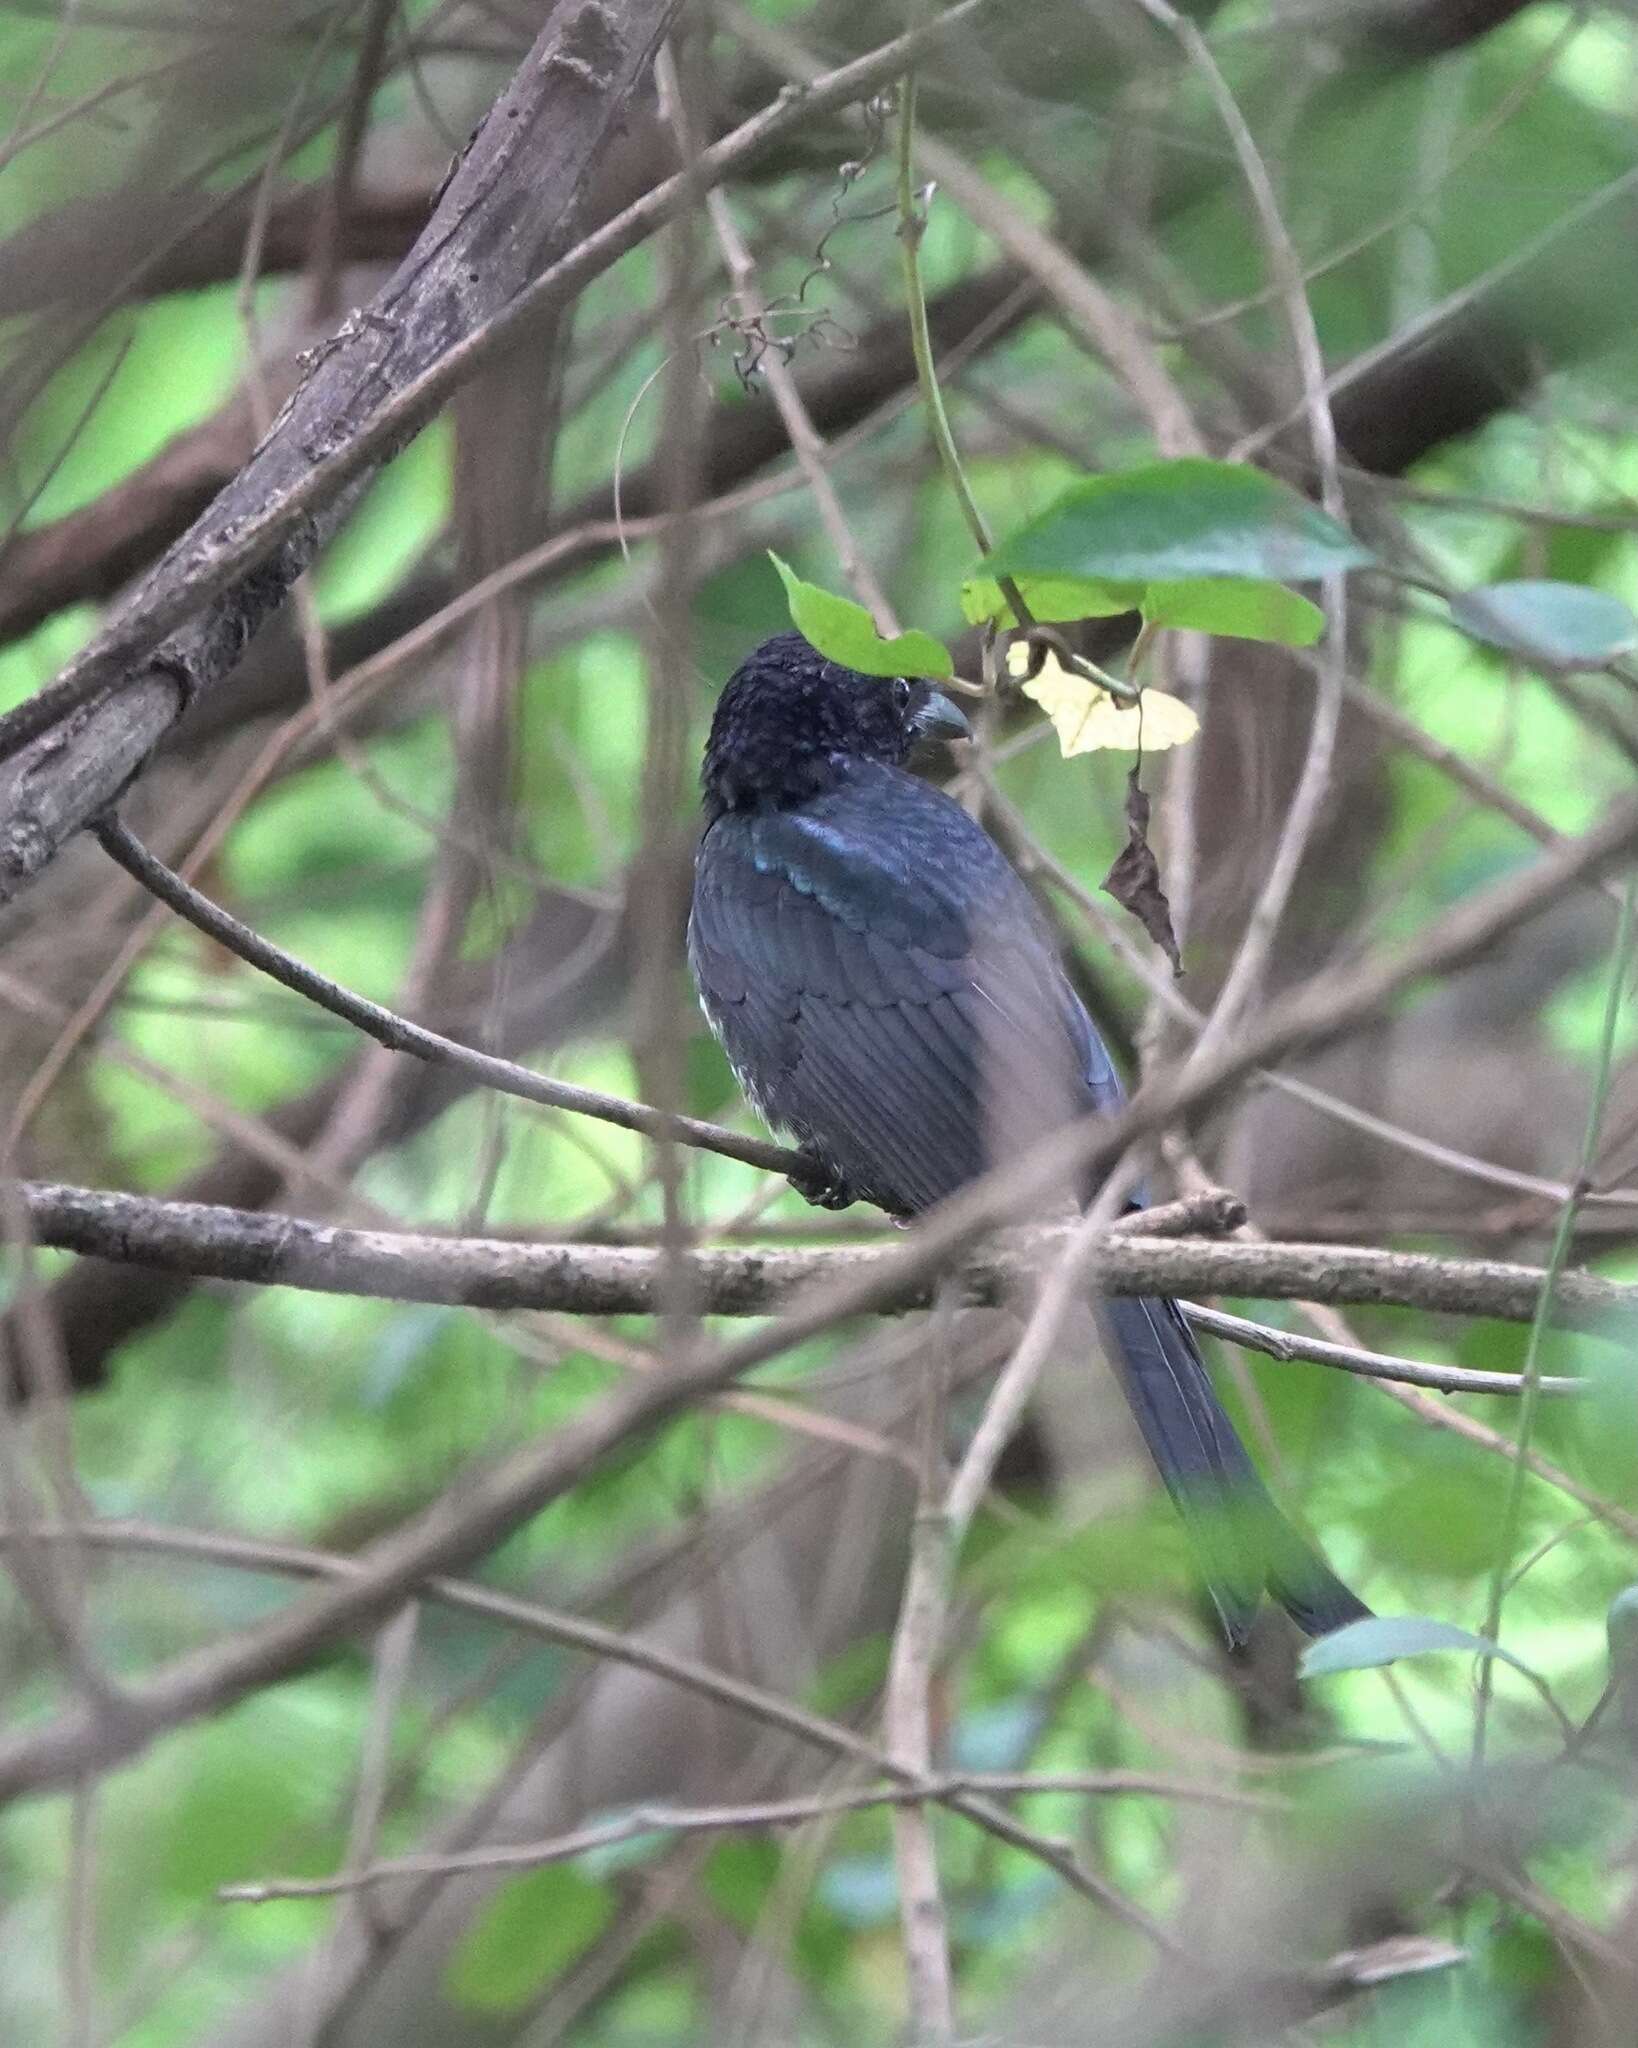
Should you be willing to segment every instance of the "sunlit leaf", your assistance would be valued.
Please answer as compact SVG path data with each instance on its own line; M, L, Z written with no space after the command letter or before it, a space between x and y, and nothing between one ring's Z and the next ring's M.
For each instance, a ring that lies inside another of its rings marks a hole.
M1484 586L1457 595L1449 602L1453 619L1474 639L1550 667L1567 670L1600 668L1638 648L1638 618L1620 599L1582 585L1548 580L1519 580Z
M1144 582L1022 575L1012 578L1035 623L1060 623L1137 611L1154 625L1296 646L1311 645L1324 631L1324 613L1308 600L1272 580L1210 577ZM1019 622L997 579L977 574L962 585L962 608L969 622L1015 627Z
M1181 700L1159 690L1145 689L1139 706L1123 704L1088 679L1068 670L1048 651L1036 676L1023 682L1021 690L1045 711L1057 731L1064 758L1097 750L1159 751L1191 741L1198 733L1199 721L1192 709ZM1015 674L1024 674L1032 651L1020 642L1009 650L1009 666Z
M877 630L868 612L859 604L801 579L772 549L769 555L784 584L792 623L826 659L869 675L951 678L955 669L948 649L932 636L915 629L886 639Z
M1490 1639L1436 1618L1420 1616L1378 1616L1351 1623L1309 1645L1301 1658L1301 1676L1312 1677L1385 1666L1402 1658L1437 1651L1455 1651L1503 1661L1534 1680L1535 1674L1521 1659Z
M1152 624L1290 646L1310 646L1322 635L1326 621L1323 611L1307 599L1273 581L1194 577L1185 581L1151 583L1144 592L1141 607L1145 619Z
M1327 515L1280 482L1247 466L1186 457L1081 480L1002 543L985 565L987 573L1149 583L1207 578L1304 580L1363 565L1373 559L1369 550Z

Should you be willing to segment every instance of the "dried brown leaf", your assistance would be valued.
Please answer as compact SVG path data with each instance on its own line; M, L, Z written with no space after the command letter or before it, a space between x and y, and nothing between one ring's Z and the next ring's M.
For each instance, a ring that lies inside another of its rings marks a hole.
M1151 802L1138 781L1137 765L1128 774L1125 806L1128 840L1104 879L1102 887L1139 920L1170 961L1175 976L1181 976L1183 969L1167 898L1162 887L1159 866L1147 837Z

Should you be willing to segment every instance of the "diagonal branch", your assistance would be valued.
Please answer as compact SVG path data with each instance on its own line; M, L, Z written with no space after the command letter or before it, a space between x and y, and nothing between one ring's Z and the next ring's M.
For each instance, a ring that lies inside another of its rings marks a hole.
M979 12L990 0L960 0L931 24L837 70L807 93L786 94L592 235L572 241L574 217L593 168L680 0L629 0L628 18L618 24L604 0L586 0L559 30L548 29L475 138L420 242L369 308L350 317L243 472L157 566L121 613L50 685L0 722L0 901L48 866L61 844L117 795L186 704L230 674L248 642L347 512L368 476L525 325L558 307L689 201L800 121L850 102L895 73L927 41Z
M95 827L101 844L126 872L201 931L264 974L358 1028L386 1048L433 1064L457 1068L472 1080L503 1093L547 1107L583 1114L656 1139L690 1145L772 1171L803 1176L809 1165L799 1152L693 1118L672 1114L544 1076L507 1059L445 1037L341 986L277 947L197 891L145 849L126 828L110 817Z

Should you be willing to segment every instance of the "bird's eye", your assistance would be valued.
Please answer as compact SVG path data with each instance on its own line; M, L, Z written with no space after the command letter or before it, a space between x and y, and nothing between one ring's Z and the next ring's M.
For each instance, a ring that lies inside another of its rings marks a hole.
M892 681L892 693L895 706L901 712L908 709L913 697L913 686L909 679L899 676Z

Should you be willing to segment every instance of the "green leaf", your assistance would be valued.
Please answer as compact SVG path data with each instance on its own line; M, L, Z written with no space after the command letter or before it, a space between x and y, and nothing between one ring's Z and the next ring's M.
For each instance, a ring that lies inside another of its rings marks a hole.
M1086 478L1003 542L985 565L987 573L1150 583L1212 578L1288 581L1311 579L1371 562L1372 552L1324 513L1276 480L1250 467L1189 457L1149 464L1117 474Z
M1325 615L1316 605L1277 582L1245 579L1197 578L1173 582L1156 581L1147 586L1140 609L1150 624L1291 646L1311 646L1324 631Z
M567 1863L532 1871L501 1886L467 1929L446 1966L445 1989L466 2010L510 2014L522 2008L590 1946L613 1916L610 1891Z
M1520 580L1493 584L1458 594L1449 601L1452 617L1470 636L1484 643L1555 669L1599 669L1638 647L1638 618L1620 599L1582 585L1548 580Z
M955 672L952 658L942 643L924 632L913 630L885 639L861 605L800 579L784 560L770 549L769 555L784 584L792 622L816 649L828 659L868 675L951 678Z
M1317 606L1276 582L1264 579L1207 577L1145 582L1022 574L1013 579L1035 622L1059 623L1140 610L1151 624L1294 646L1311 645L1323 632L1324 616ZM963 582L961 600L964 615L973 625L991 621L1009 629L1018 623L997 579L979 573Z
M1108 583L1085 579L1023 575L1013 579L1033 618L1040 623L1060 623L1139 610L1145 586L1134 583ZM1008 628L1019 624L997 580L979 573L964 581L961 591L962 613L971 625L991 621Z
M1531 1667L1491 1639L1429 1616L1385 1616L1366 1619L1345 1626L1309 1645L1301 1660L1300 1675L1307 1678L1388 1665L1401 1658L1436 1651L1452 1650L1503 1661L1539 1684Z

